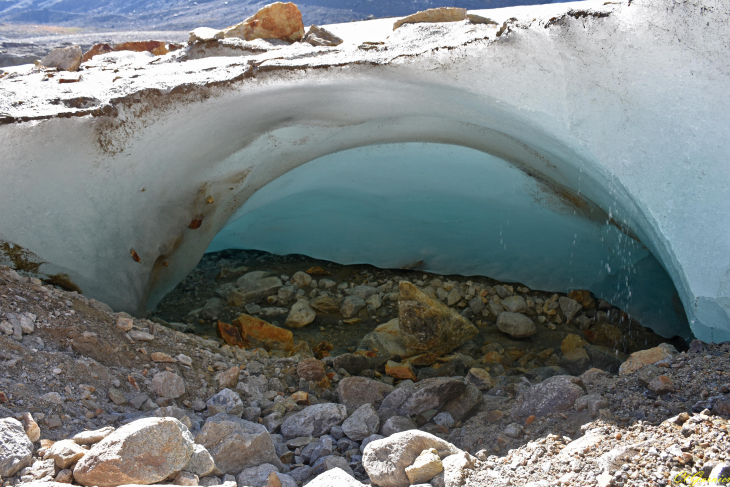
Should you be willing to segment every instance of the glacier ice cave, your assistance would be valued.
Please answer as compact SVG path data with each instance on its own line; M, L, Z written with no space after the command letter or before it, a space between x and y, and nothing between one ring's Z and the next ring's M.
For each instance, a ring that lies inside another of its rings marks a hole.
M50 82L31 67L20 67L0 80L0 260L66 283L118 309L140 314L154 305L193 268L205 252L229 248L254 248L280 253L302 253L343 263L365 262L395 268L423 260L423 269L445 274L482 275L548 290L588 289L635 315L640 322L665 336L682 335L718 342L730 339L730 208L728 204L730 101L726 88L730 8L727 3L636 1L630 3L594 1L490 10L499 27L467 23L406 25L394 32L388 19L329 27L346 42L336 48L273 46L271 50L194 58L184 49L153 61L149 56L99 56L71 83Z

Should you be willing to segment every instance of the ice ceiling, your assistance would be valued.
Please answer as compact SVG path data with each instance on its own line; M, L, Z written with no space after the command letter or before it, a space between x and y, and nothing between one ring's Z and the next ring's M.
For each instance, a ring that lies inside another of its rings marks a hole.
M260 54L190 60L135 58L100 61L82 72L80 82L60 84L28 69L0 80L0 245L17 246L41 262L39 274L65 276L87 294L120 309L142 314L192 270L207 249L239 246L396 267L422 260L426 269L444 273L481 274L551 290L586 288L628 310L664 335L687 334L676 308L683 307L694 335L708 341L730 340L730 158L727 41L730 37L730 7L726 3L635 1L630 3L592 2L520 7L482 12L500 22L501 28L464 23L405 26L394 32L383 20L331 27L346 43L336 48L286 47ZM357 47L364 41L384 42L366 50Z

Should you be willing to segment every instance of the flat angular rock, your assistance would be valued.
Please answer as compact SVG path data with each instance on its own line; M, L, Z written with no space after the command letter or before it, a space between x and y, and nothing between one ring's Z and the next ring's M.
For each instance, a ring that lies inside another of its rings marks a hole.
M409 487L411 483L404 469L413 465L418 456L425 450L435 448L441 458L462 452L453 445L433 435L417 430L412 430L392 435L387 438L370 442L364 449L362 463L371 481L381 487Z
M269 475L279 473L279 469L275 466L271 464L266 463L261 465L250 467L245 469L236 476L237 487L267 487Z
M532 319L522 314L509 312L501 312L497 319L497 326L499 330L515 338L526 338L534 335L537 333L537 329Z
M441 8L436 8L423 11L410 15L395 22L393 28L394 31L402 25L409 23L436 22L453 22L462 21L467 19L467 10L463 8L443 7Z
M554 412L565 411L571 409L578 398L586 394L580 379L572 376L555 376L547 379L542 382L531 387L520 395L512 411L512 418L518 420L532 415L542 417Z
M225 294L228 304L232 306L242 306L248 303L255 303L260 301L270 295L275 294L284 285L278 277L268 277L257 279L255 278L259 276L249 276L249 273L238 279L234 288L229 290Z
M635 372L646 366L663 362L667 363L671 361L673 354L677 352L667 347L659 346L650 349L638 351L631 354L628 360L621 364L618 375L625 376Z
M216 374L215 378L217 383L219 387L224 388L235 388L238 383L240 369L238 366L234 366L226 370L220 372Z
M79 444L72 440L62 440L54 443L48 450L45 459L53 459L57 467L61 469L67 469L73 465L79 460L86 455L87 450L81 447Z
M462 345L478 334L478 329L466 319L436 299L431 298L409 282L403 281L399 285L399 329L409 356L427 352L442 355Z
M43 58L40 62L44 67L53 68L64 71L78 71L79 68L82 61L83 53L80 46L68 46L70 47L53 49L48 55Z
M286 349L293 348L293 335L291 331L278 327L258 318L244 314L242 314L235 319L232 324L238 327L244 340L258 342L264 345L274 346L278 345Z
M160 397L176 399L185 393L185 384L183 378L172 372L164 371L155 375L152 380L152 390Z
M215 469L215 463L213 458L204 446L199 444L195 444L193 453L188 464L184 468L185 471L192 473L200 477L204 477L210 475Z
M483 395L479 388L471 384L468 384L462 393L444 405L440 410L451 415L454 421L458 422L463 421L483 403Z
M349 296L344 299L343 300L340 306L340 312L344 318L350 318L354 316L361 310L365 308L366 304L364 300L358 296Z
M303 40L303 41L315 46L323 46L330 47L339 45L343 43L342 39L323 28L319 27L315 25L311 25L309 30Z
M293 305L285 321L285 326L292 328L301 328L308 325L313 322L316 317L316 313L314 311L306 300L300 300Z
M433 448L425 450L419 455L411 466L405 468L405 472L409 480L412 485L426 483L443 471L443 465L436 449Z
M363 377L348 377L341 380L338 385L337 392L339 402L349 408L359 408L365 404L370 404L377 408L379 407L385 397L393 391L394 387L379 381Z
M224 413L232 416L241 417L244 408L243 403L238 393L230 389L227 388L222 390L210 398L207 402L207 408L211 415L216 415L220 413Z
M386 437L392 436L392 435L406 431L418 429L413 421L409 418L405 416L392 416L385 421L382 428L382 434Z
M581 312L583 308L580 303L572 299L563 296L559 298L559 303L561 310L567 319L570 320L574 319L577 314Z
M32 459L33 445L20 422L12 418L0 419L0 477L4 478L11 477L21 469L30 465Z
M214 459L217 469L226 474L239 474L243 469L269 462L279 468L283 467L277 455L270 435L264 426L237 417L224 414L218 414L208 419L196 437L195 442L205 447Z
M292 3L275 2L261 9L254 15L239 24L223 29L222 33L225 38L235 37L250 41L256 39L279 39L294 42L301 40L304 36L304 27L299 9Z
M318 437L328 433L333 426L341 424L347 417L347 408L342 404L324 403L306 407L301 411L285 419L281 427L281 432L285 437L290 438L309 436Z
M125 484L150 484L160 482L187 465L194 451L193 439L187 428L178 420L171 418L144 418L125 425L93 446L74 468L74 478L78 483L87 486L112 487Z
M444 377L425 379L410 387L396 389L385 398L381 406L396 409L399 414L410 416L420 414L431 409L439 409L447 403L462 394L466 388L466 384L460 379Z
M355 441L360 441L378 432L380 425L380 420L374 407L370 404L365 404L360 407L347 419L342 423L342 430L347 437Z
M325 295L321 295L314 299L310 302L310 306L314 309L322 313L327 314L336 314L340 313L340 300Z

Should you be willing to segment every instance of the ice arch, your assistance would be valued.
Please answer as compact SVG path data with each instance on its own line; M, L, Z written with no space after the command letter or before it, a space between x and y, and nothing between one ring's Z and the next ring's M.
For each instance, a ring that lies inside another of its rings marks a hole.
M242 58L212 58L176 63L144 62L141 67L84 70L78 83L60 84L38 73L0 78L0 253L19 261L42 260L37 272L65 279L115 308L141 314L185 276L242 205L267 184L310 161L360 147L407 143L445 144L473 149L508 162L569 206L600 209L617 229L638 241L661 263L676 287L696 337L719 342L730 338L730 209L728 204L730 101L728 95L727 40L730 36L728 3L691 1L670 4L657 0L634 0L628 5L601 1L484 12L508 23L500 30L465 23L385 29L382 51L360 50L357 43L373 40L367 23L343 50L310 52L301 47ZM332 27L346 40L351 26Z
M486 153L461 146L426 143L407 143L367 146L330 154L298 167L263 187L242 205L212 241L208 251L241 248L265 249L279 254L300 253L344 263L369 263L394 269L423 260L422 269L444 274L483 275L551 290L588 289L635 315L643 324L668 337L690 332L682 309L677 310L678 296L669 276L644 246L612 224L601 209L584 201L579 207L506 161Z

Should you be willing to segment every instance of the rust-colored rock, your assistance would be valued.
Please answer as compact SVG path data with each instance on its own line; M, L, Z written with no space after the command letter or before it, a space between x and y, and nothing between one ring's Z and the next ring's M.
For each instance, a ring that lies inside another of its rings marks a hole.
M306 271L307 274L312 275L330 275L331 273L325 270L318 266L314 266L312 267Z
M673 354L665 347L660 346L654 348L638 351L631 354L628 360L621 364L619 371L619 376L625 376L635 372L648 365L655 364L664 361L669 361Z
M297 367L297 372L300 378L302 378L306 380L319 381L326 377L326 371L324 362L314 358L308 358L300 361Z
M228 345L235 346L241 348L245 348L245 343L243 339L239 328L230 324L225 323L221 321L218 321L218 330L220 334L223 339Z
M586 343L581 337L575 334L570 334L561 342L561 350L563 354L567 354L577 348L583 347Z
M385 371L387 375L397 379L410 380L416 381L416 377L415 373L413 369L409 364L405 363L397 363L392 361L388 361L385 366Z
M222 30L223 38L239 38L249 41L256 39L279 39L294 42L301 40L305 33L301 13L295 4L291 3L276 2L262 8L253 16L238 24Z
M574 290L568 293L568 297L578 302L582 305L585 310L595 309L596 305L596 301L588 290Z
M90 48L87 52L84 53L82 59L82 63L90 60L97 55L109 53L114 52L114 48L110 45L106 43L99 43L101 44L96 44Z
M438 8L430 9L413 14L396 21L394 24L393 30L395 30L404 24L409 23L438 22L453 22L462 21L467 19L467 11L465 8L444 7Z
M332 343L326 341L321 341L318 345L317 344L313 350L315 357L320 358L320 359L329 356L334 347Z
M291 395L291 399L297 404L306 406L310 405L309 395L307 392L301 391L297 391L299 392L296 392Z
M498 352L492 351L484 355L483 359L482 359L484 363L498 364L502 364L504 361L504 356Z
M155 55L163 55L169 52L166 41L155 41L151 40L149 41L137 41L121 43L114 46L114 51L150 52Z
M176 360L167 354L162 352L153 352L150 356L150 357L153 362L162 363L174 363L177 361Z
M234 389L238 383L238 379L240 371L240 369L238 366L234 366L226 370L219 372L215 377L218 384L219 388L223 389L227 388L230 389Z
M293 335L291 331L275 326L261 319L244 314L241 314L233 321L233 325L238 327L244 340L250 341L251 338L261 342L265 345L279 344L287 349L291 349L294 345L293 340Z

